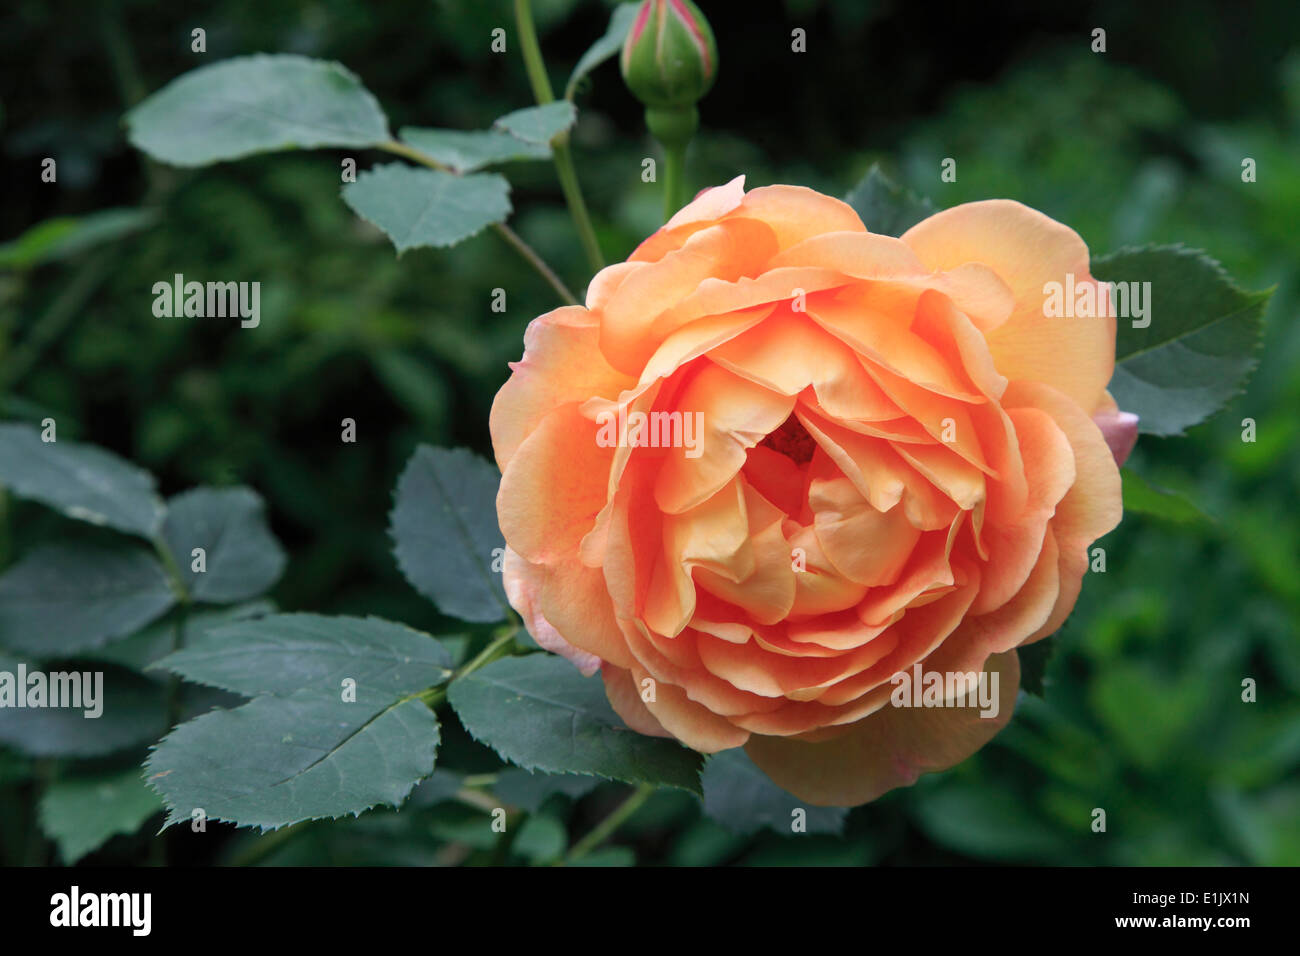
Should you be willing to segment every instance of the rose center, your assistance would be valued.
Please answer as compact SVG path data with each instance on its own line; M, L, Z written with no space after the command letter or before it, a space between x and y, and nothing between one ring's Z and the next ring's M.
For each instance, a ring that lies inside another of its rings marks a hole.
M812 459L816 446L815 441L793 412L782 425L766 436L760 444L788 458L797 464L804 464Z

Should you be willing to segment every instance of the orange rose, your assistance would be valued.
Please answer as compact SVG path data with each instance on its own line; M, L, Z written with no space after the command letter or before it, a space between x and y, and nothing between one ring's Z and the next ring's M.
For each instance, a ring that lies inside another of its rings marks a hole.
M1132 424L1105 394L1114 364L1115 318L1044 317L1045 283L1091 284L1088 248L1074 231L1021 204L995 199L935 213L898 239L870 233L847 204L804 188L780 185L745 192L739 179L701 194L623 262L600 271L589 287L586 307L563 307L532 322L524 355L495 399L490 428L502 478L497 509L507 545L507 592L537 640L591 670L599 665L611 704L630 727L708 752L741 746L776 783L811 804L854 805L967 758L1008 721L1020 681L1016 648L1055 632L1078 598L1090 543L1116 525L1122 512L1118 468L1097 421L1106 421L1118 455ZM896 706L903 676L976 674L997 698L954 697L951 680L922 706Z

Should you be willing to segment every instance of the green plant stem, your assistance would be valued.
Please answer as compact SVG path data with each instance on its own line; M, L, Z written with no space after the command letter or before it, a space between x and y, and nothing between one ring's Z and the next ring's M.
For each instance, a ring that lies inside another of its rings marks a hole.
M532 88L539 105L543 105L554 100L554 95L546 71L531 11L531 0L515 0L514 6L516 23L526 71Z
M576 228L593 272L602 269L605 264L594 229L583 198L570 147L568 131L557 134L550 144L560 184ZM515 17L526 70L537 104L544 105L554 101L555 97L544 64L531 12L530 0L515 0Z
M159 535L150 540L154 550L165 572L170 587L175 595L178 602L188 603L189 595L174 556L164 539Z
M664 217L666 221L686 204L685 169L685 159L686 147L665 145L664 170Z
M609 838L632 816L640 809L655 791L655 786L648 784L641 784L630 796L572 847L561 864L576 862L598 847Z
M605 264L581 191L569 144L569 133L565 131L557 136L552 143L553 158L562 189L576 226L590 266L594 273L603 269Z
M565 303L571 305L578 305L579 301L558 276L532 248L513 230L503 223L494 223L492 227L525 261L547 281ZM382 144L378 148L436 170L456 175L449 168L423 152L398 141L393 140Z
M162 536L156 536L151 542L167 576L168 582L177 599L177 605L173 615L173 652L183 648L185 628L191 598L173 554ZM167 704L168 728L174 727L180 722L182 681L179 675L173 674L168 681Z
M179 675L173 674L169 677L167 699L168 727L172 728L179 724L181 716L181 703L182 681ZM188 602L182 602L176 609L174 619L173 652L181 650L184 645L184 637L188 608Z
M503 626L496 631L493 640L474 658L456 671L452 679L457 679L475 671L505 655L518 630L518 623L512 623Z
M576 305L580 304L575 296L529 245L513 230L504 224L496 224L497 233L509 244L537 271L541 274L568 305Z
M518 627L518 623L511 623L500 628L491 642L474 658L453 672L446 682L436 687L429 688L413 696L424 701L430 708L434 708L446 698L447 688L451 683L483 667L495 660L508 654Z

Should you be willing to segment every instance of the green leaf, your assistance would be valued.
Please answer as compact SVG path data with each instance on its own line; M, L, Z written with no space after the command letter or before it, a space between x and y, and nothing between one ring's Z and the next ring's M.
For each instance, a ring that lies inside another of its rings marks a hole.
M518 768L508 768L497 774L497 780L492 789L502 799L508 803L530 812L538 810L547 799L559 793L574 800L584 796L599 785L599 779L586 775L533 773Z
M665 865L676 867L691 867L720 866L737 857L751 842L750 837L731 832L706 817L689 822L674 841L664 861ZM809 835L800 835L799 842L817 838Z
M1116 370L1108 388L1121 409L1138 414L1140 432L1171 436L1210 417L1239 392L1257 360L1255 353L1262 330L1262 314L1272 291L1246 292L1234 284L1217 262L1201 251L1177 246L1150 246L1137 249L1126 249L1091 260L1092 276L1103 281L1149 283L1150 297L1144 294L1147 328L1133 328L1133 318L1117 318Z
M497 119L494 124L522 140L536 144L549 144L554 137L572 127L576 121L577 112L575 106L567 100L559 100L542 105L516 110Z
M498 174L480 173L466 176L394 163L372 167L342 189L343 200L361 217L381 229L393 242L399 253L422 246L446 247L467 239L491 224L503 222L511 212L508 182Z
M1087 692L1091 710L1106 732L1108 745L1117 753L1126 754L1131 764L1147 772L1179 760L1179 745L1203 718L1209 677L1191 671L1176 679L1161 673L1147 663L1135 659L1131 661L1113 662L1099 671L1088 684Z
M491 818L483 810L457 804L441 806L428 822L428 829L438 840L481 851L492 851L501 843L502 835L493 829Z
M553 817L547 816L530 815L523 823L511 846L511 852L536 865L544 865L560 858L564 853L568 840L566 829L562 823Z
M104 209L79 217L54 217L36 224L11 241L0 245L0 268L29 269L50 262L66 260L82 252L128 236L157 221L157 213L152 210L125 208Z
M155 740L167 729L166 687L129 671L109 665L97 664L93 673L84 670L85 665L64 664L51 669L54 673L91 674L93 701L82 700L82 707L0 708L0 741L35 757L101 757ZM0 663L0 671L17 674L15 666ZM94 685L94 672L103 673L102 684ZM99 717L89 717L97 708L101 711ZM33 664L28 664L28 674L37 667Z
M174 651L176 644L176 628L173 618L164 618L153 623L131 636L112 642L101 647L78 652L78 657L114 663L138 672L143 671L156 661ZM276 604L268 600L257 600L238 605L216 609L191 609L185 617L181 645L188 646L195 643L211 629L239 620L267 615L276 612Z
M68 441L43 442L38 429L27 424L0 423L0 482L14 494L53 507L71 518L150 538L161 528L165 508L155 491L155 482L150 474L116 455L95 446Z
M266 591L280 578L286 562L284 551L267 526L262 498L250 489L241 487L220 489L199 487L169 499L163 534L179 570L182 581L193 600L216 603L231 603L249 599ZM193 548L204 548L206 569L200 573L193 570Z
M1206 521L1212 520L1189 499L1182 495L1151 484L1131 469L1123 468L1121 472L1124 511L1145 514L1179 523Z
M177 166L199 166L269 151L293 148L374 146L389 139L387 121L379 104L354 75L341 65L292 55L258 55L225 60L185 73L132 109L125 117L130 142L158 160Z
M154 556L145 550L87 543L48 544L35 549L0 576L0 645L45 657L65 657L137 631L164 613L176 600L163 569Z
M304 820L357 815L378 805L400 806L417 781L432 771L440 736L435 714L420 699L385 700L379 691L359 684L356 703L343 702L338 693L309 688L287 696L262 696L236 709L208 713L176 728L159 743L147 760L148 782L163 796L169 810L166 826L189 820L198 808L210 819L269 830Z
M1235 788L1221 785L1212 790L1211 801L1222 830L1250 864L1257 866L1293 866L1296 859L1300 857L1300 787L1292 781L1249 795Z
M546 653L498 660L451 683L447 697L472 737L494 748L504 758L525 769L559 773L589 774L627 782L672 786L700 794L701 756L671 740L641 735L627 728L609 705L601 681L584 677L566 660Z
M404 807L408 809L426 808L454 799L463 786L464 774L439 768L419 783L412 791Z
M335 617L312 614L276 614L214 627L197 640L156 663L156 667L165 668L194 681L252 697L265 694L283 696L310 689L325 697L339 698L343 679L355 680L359 699L362 691L392 699L442 683L451 675L451 655L440 643L428 635L402 625L377 618Z
M42 797L39 807L39 819L42 830L58 846L63 862L70 865L101 846L114 835L134 833L153 815L164 810L160 800L145 784L138 766L115 774L60 780L53 783Z
M581 80L595 68L608 59L618 54L635 19L640 3L621 3L613 10L605 34L594 43L582 56L575 67L566 85L565 99L572 100Z
M911 806L919 826L933 842L976 858L1003 861L1035 861L1057 859L1068 849L1066 842L1056 831L1025 810L1024 805L1009 794L997 792L992 786L967 783L943 782L915 791Z
M543 143L530 142L502 130L465 131L429 128L404 127L398 132L401 140L459 173L467 173L495 164L513 161L547 159L551 154L549 146Z
M733 833L749 834L766 827L783 836L792 835L793 812L797 809L805 810L806 833L842 833L847 814L846 808L811 806L774 784L750 759L741 747L717 753L707 759L702 776L704 808L706 815Z
M869 231L883 235L899 237L909 228L935 212L935 206L928 198L922 197L896 184L883 173L877 164L873 164L869 171L847 196L846 201L858 214Z
M252 865L277 868L319 866L325 861L333 868L374 867L436 867L446 865L445 853L440 855L443 845L434 834L432 826L418 826L409 814L380 811L357 818L336 821L327 826L305 826L286 835L282 841L268 840L265 848L261 845L264 838L254 833L241 834L227 844L217 865Z
M390 524L396 560L404 576L419 593L434 601L443 612L469 621L488 622L502 619L510 614L499 573L493 571L494 558L503 553L504 543L497 520L495 500L500 479L495 467L465 449L440 449L421 444L412 455L398 481Z
M331 617L309 614L279 614L215 629L157 664L199 682L256 698L238 709L208 713L177 728L160 743L148 760L149 780L167 800L169 826L187 819L199 807L211 818L269 830L302 820L357 814L378 805L398 806L433 768L439 737L438 719L416 693L450 677L450 655L435 639L401 625L374 618ZM356 681L345 690L344 679Z

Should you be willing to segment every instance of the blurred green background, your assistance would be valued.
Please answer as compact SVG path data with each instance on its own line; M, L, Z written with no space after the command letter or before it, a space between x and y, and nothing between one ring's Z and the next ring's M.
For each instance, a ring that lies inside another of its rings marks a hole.
M1142 438L1131 464L1149 480L1192 497L1210 517L1178 524L1134 514L1106 539L1107 572L1091 576L1048 665L1046 699L1023 698L1011 727L967 764L849 813L844 835L731 834L687 795L659 793L618 836L641 863L917 864L987 862L1300 865L1300 301L1300 6L1291 3L933 5L845 0L704 4L720 46L721 71L690 158L691 190L746 174L749 186L790 181L842 196L873 162L941 206L990 197L1017 198L1076 228L1096 254L1150 241L1203 247L1249 289L1277 285L1256 375L1226 410L1181 438ZM156 473L165 494L198 484L249 484L261 493L291 563L274 596L283 609L378 614L432 628L444 622L397 574L385 528L396 475L417 442L488 449L487 412L531 318L558 305L551 290L490 232L449 251L415 250L398 259L387 239L355 218L338 198L340 152L288 153L190 172L151 164L126 144L119 119L128 106L198 64L252 52L292 52L344 62L378 96L393 124L477 128L532 101L518 49L492 54L490 31L513 26L508 2L229 1L187 4L10 0L0 20L0 165L5 185L0 244L44 220L117 207L154 210L151 221L118 240L37 268L0 267L0 387L7 419L58 418L60 435L105 445ZM302 828L271 842L223 830L217 839L170 833L173 862L408 863L499 862L478 811L427 797L424 807ZM659 224L660 187L641 183L641 158L657 154L613 64L602 66L578 98L575 159L608 261L618 261ZM549 163L510 165L515 229L578 290L590 278ZM151 286L176 274L262 282L262 327L250 334L231 321L155 319ZM534 9L555 86L605 27L609 8L594 0L539 0ZM0 863L57 859L30 831L35 778L25 757L0 750ZM584 833L626 790L607 784L577 798L551 796L533 816L534 841ZM1 562L61 525L41 508L13 504ZM493 771L499 763L452 726L440 763L462 771ZM113 840L86 862L147 862L154 827ZM44 156L58 158L58 184L38 181ZM358 444L338 441L342 418L357 420ZM207 54L190 53L190 30L207 30ZM790 53L792 28L806 29L808 53ZM1092 28L1107 29L1107 53L1090 52ZM1244 677L1258 681L1258 703L1240 701ZM944 157L957 159L957 182L939 181ZM495 287L508 290L508 312L490 311ZM1257 160L1257 182L1241 182L1242 158ZM1257 421L1258 441L1241 442L1244 417ZM1091 832L1094 807L1106 810L1107 832Z

